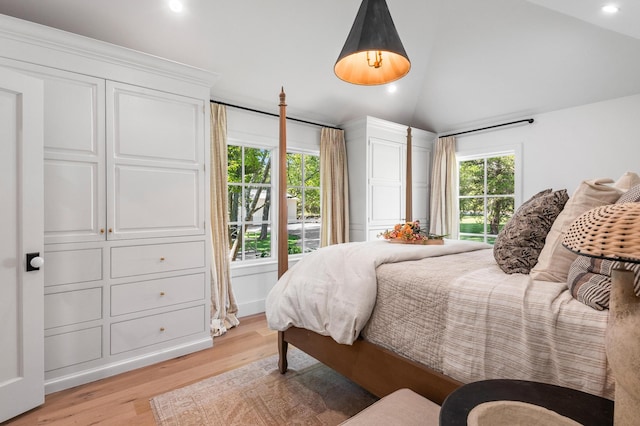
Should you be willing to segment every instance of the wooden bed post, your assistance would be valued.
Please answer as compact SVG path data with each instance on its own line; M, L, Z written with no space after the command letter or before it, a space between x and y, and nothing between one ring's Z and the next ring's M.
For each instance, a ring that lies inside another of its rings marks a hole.
M286 149L286 105L285 100L286 96L283 88L282 88L279 96L280 100L279 143L279 156L278 201L278 226L277 230L278 240L278 248L277 252L278 260L278 279L288 270L288 250L287 209L287 169L286 160L287 156Z
M278 224L277 228L278 242L278 248L277 252L278 260L278 279L288 270L288 231L287 227L288 223L287 198L287 165L286 160L287 156L286 147L286 105L285 101L286 95L282 86L279 97L280 99L279 109L280 113L279 128L279 165L278 169L279 173L278 180ZM288 369L287 356L288 343L285 341L283 331L278 331L278 346L279 360L278 365L280 373L284 374Z
M406 165L406 196L405 215L405 222L412 222L412 142L411 127L408 127L407 130Z

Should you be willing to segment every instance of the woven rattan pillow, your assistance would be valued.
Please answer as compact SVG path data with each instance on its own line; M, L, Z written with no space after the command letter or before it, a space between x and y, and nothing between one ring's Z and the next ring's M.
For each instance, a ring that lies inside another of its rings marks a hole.
M521 206L507 223L498 235L494 244L494 258L501 269L508 274L517 273L527 274L536 263L539 255L544 245L546 236L556 218L563 208L568 199L567 190L552 191L547 189L535 195Z
M609 309L609 305L611 285L611 271L622 266L620 262L583 256L578 256L573 262L569 270L567 285L573 297L577 300L597 310ZM634 287L636 294L640 294L640 264L628 264L626 268L633 269L635 276Z

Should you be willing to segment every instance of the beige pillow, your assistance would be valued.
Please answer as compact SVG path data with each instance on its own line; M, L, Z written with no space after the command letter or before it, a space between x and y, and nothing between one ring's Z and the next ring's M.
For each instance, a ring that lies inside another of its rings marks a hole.
M610 185L614 180L607 178L602 178L582 182L569 199L553 224L546 238L544 246L538 258L538 262L531 271L531 277L537 280L557 282L566 282L570 266L577 256L562 245L562 240L567 229L576 218L583 213L598 206L616 203L623 191Z
M640 176L633 172L626 172L615 182L614 186L619 189L620 189L624 192L635 186L640 185Z

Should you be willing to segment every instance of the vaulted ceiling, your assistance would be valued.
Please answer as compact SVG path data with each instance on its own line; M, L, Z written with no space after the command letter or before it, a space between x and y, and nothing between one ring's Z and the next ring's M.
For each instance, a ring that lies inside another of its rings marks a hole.
M276 113L280 88L285 87L289 116L334 125L367 115L438 132L463 129L578 105L640 93L640 3L636 0L615 0L621 11L611 17L601 12L602 0L386 0L412 66L410 73L396 83L397 91L389 94L387 86L355 86L340 80L333 74L333 67L359 8L360 0L236 0L182 0L185 8L179 13L171 13L166 0L0 0L0 13L101 40L212 71L219 75L211 91L211 99Z

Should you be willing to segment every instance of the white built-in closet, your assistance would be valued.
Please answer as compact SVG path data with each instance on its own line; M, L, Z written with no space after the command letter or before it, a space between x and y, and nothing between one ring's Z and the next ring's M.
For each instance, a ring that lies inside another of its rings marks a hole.
M210 294L209 279L210 253L208 215L209 95L215 76L207 72L75 35L0 15L0 69L43 82L43 133L42 160L43 192L33 194L30 206L44 209L42 267L33 274L43 274L43 330L30 350L43 351L44 392L52 392L212 346L209 328ZM16 332L12 352L20 353L31 336ZM18 254L18 269L24 266L23 252ZM3 347L2 364L9 362ZM5 204L2 209L16 208Z

